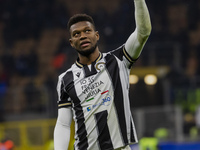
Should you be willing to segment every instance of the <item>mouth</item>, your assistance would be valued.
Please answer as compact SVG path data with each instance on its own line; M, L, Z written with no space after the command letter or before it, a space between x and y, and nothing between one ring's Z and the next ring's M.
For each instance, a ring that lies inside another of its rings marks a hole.
M82 42L81 42L80 46L81 44L81 47L85 47L89 46L90 42L86 41Z

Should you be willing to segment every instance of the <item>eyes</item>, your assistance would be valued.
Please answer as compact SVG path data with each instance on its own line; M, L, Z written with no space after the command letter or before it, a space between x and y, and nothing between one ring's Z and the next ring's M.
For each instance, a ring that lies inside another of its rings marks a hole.
M86 29L82 31L77 31L73 32L73 37L77 37L81 36L81 32L85 33L86 34L90 34L92 30L90 29Z

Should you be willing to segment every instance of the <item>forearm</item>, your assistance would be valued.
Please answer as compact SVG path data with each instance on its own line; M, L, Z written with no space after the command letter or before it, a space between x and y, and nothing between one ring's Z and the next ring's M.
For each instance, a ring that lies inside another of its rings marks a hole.
M57 150L68 150L69 143L70 139L70 127L63 126L63 125L57 122L56 125L54 132L54 149Z
M149 13L145 0L134 0L135 8L135 15L136 25L136 29L139 35L140 34L145 36L149 36L151 32L151 23Z
M67 150L69 145L70 137L70 128L72 119L71 114L71 110L66 108L62 108L60 109L59 109L58 113L58 117L54 131L54 149L57 150Z
M125 48L129 54L133 59L137 59L139 56L151 32L151 23L149 14L148 9L146 5L145 0L134 0L135 10L136 30L135 28L135 30L128 39L125 44Z

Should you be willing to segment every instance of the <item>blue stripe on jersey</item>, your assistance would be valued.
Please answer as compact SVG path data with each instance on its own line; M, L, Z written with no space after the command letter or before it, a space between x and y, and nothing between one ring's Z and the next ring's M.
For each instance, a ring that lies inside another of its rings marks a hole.
M116 58L112 55L109 55L109 54L105 57L106 61L106 66L109 73L111 77L114 88L114 101L117 113L118 116L120 129L122 134L122 138L124 142L124 145L127 145L128 143L127 133L127 129L125 117L124 107L123 98L124 100L123 95L122 86L120 81L119 66L118 66Z

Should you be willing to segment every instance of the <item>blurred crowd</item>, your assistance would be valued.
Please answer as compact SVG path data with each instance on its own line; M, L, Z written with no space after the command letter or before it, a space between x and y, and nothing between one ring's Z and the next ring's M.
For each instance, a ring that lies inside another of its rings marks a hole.
M66 29L67 22L70 16L77 13L87 13L93 17L100 35L100 51L105 52L117 47L124 43L128 37L135 29L133 0L48 0L0 0L0 119L5 114L37 112L41 113L46 111L51 112L55 115L53 109L56 110L56 101L57 97L56 92L57 75L64 71L75 61L77 56L75 51L70 46L68 40L69 36ZM167 65L172 69L167 78L176 86L176 78L183 78L192 79L200 75L199 69L200 43L200 0L194 0L190 1L186 0L146 0L150 12L152 23L152 33L148 41L144 51L150 51L150 47L155 46L158 53L168 54L170 50L161 45L175 46L179 44L179 66L175 66L176 58L166 57L162 60L158 57L154 65ZM147 66L153 64L148 64L145 55L140 57L140 62L135 65Z

